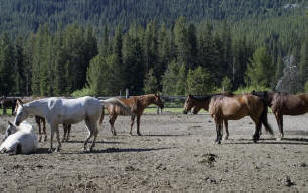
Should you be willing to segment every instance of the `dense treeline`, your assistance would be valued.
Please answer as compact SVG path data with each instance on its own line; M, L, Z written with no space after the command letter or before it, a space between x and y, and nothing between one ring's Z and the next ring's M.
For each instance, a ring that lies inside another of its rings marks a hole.
M144 26L150 21L155 20L165 24L169 27L173 25L176 19L180 16L184 16L190 21L199 22L205 19L214 20L228 20L237 21L245 18L262 19L297 14L301 15L307 5L305 0L244 0L194 0L192 1L182 0L115 0L25 0L1 0L0 11L0 31L6 31L15 34L22 34L30 32L36 32L42 23L48 23L50 30L54 32L68 24L77 23L83 26L90 25L95 26L96 29L102 32L104 25L113 26L122 25L125 30L128 29L131 23L135 22Z
M1 95L32 95L49 96L70 95L77 90L83 94L98 95L117 95L129 87L131 94L139 94L160 91L167 95L200 94L216 91L220 89L231 90L246 86L260 86L264 88L273 88L281 76L284 65L282 61L283 56L294 54L300 71L301 90L307 81L308 63L307 57L308 53L307 49L308 39L304 34L296 40L299 44L289 44L289 47L283 47L278 34L273 33L266 37L262 43L251 41L244 35L238 36L232 35L230 26L225 21L220 28L209 22L197 29L195 24L189 23L184 17L180 17L172 28L168 28L164 25L159 25L153 20L144 27L138 24L132 24L128 30L124 31L120 24L116 29L113 36L106 25L103 34L99 39L91 27L85 28L75 24L52 33L47 25L40 26L37 33L33 33L25 38L18 38L14 41L10 40L7 34L2 34L0 42L0 70L1 78L0 83Z
M249 1L243 0L179 1L121 0L117 1L105 0L70 0L60 1L42 0L3 0L0 6L0 89L0 95L38 95L42 96L79 95L117 95L128 87L132 95L159 91L169 95L200 94L224 90L234 90L247 86L273 89L282 76L287 65L286 58L294 58L292 65L298 69L298 84L292 92L299 92L308 87L308 48L307 17L304 13L307 2L299 0L295 1L285 0L273 1L267 0Z

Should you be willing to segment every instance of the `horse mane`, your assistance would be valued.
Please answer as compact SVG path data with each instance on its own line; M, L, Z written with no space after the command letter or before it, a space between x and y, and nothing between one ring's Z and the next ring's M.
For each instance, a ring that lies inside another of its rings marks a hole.
M201 96L198 96L190 95L192 99L199 101L206 101L212 98L212 97L219 96L233 96L235 95L231 92L227 92L225 93L219 93L209 94Z

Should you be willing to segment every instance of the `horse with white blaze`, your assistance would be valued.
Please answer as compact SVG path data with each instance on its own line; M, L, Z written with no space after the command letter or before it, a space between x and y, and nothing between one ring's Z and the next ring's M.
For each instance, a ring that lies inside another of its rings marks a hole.
M17 111L14 124L18 125L30 115L34 115L44 117L46 121L50 127L51 131L50 143L50 147L49 151L52 151L53 145L53 141L54 131L56 134L58 145L55 151L59 151L61 147L61 142L60 142L58 126L60 124L74 124L80 122L84 120L87 129L89 133L84 142L84 151L88 150L87 149L87 144L89 139L93 136L93 140L89 150L91 151L95 145L95 141L98 133L97 128L97 121L101 124L104 118L104 111L105 105L118 105L127 108L126 105L116 98L113 98L105 100L99 100L93 97L86 96L74 99L68 99L56 97L46 98L37 100L24 104L17 102Z
M23 154L27 154L35 152L38 146L37 136L35 135L33 126L27 122L25 121L18 126L16 126L10 122L8 122L9 124L8 128L7 128L3 142L0 147L0 152L2 153L19 154L19 153Z

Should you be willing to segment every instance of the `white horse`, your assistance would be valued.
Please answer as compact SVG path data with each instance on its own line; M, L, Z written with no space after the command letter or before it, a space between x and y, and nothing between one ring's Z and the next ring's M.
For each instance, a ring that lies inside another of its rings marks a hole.
M44 117L51 128L50 147L49 151L52 151L53 141L54 132L56 132L58 144L56 151L59 151L61 147L61 144L59 136L58 125L61 124L74 124L79 122L85 120L86 127L89 133L84 143L84 151L88 150L87 149L87 144L89 139L93 136L93 140L89 150L91 151L95 145L95 141L98 133L97 128L97 121L101 124L104 118L104 105L119 105L123 107L123 108L127 108L119 99L115 98L104 100L99 100L93 97L85 96L87 97L83 97L74 99L67 99L55 97L42 99L34 101L24 104L20 101L17 102L17 111L14 124L18 125L30 115L34 115Z
M15 125L10 122L5 134L5 136L3 142L0 147L0 152L3 153L17 154L19 153L26 154L35 152L38 146L37 136L35 135L33 126L27 122L25 121L20 124L20 125L16 127Z

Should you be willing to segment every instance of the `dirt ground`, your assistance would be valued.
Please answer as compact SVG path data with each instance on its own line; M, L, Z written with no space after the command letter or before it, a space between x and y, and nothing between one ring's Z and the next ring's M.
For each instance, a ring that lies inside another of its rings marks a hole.
M40 143L40 148L36 154L11 156L7 155L0 155L0 191L43 191L70 192L95 191L104 192L127 191L182 191L186 192L205 191L266 191L303 192L308 191L308 114L294 117L284 116L285 140L277 141L269 135L263 134L260 141L256 144L251 141L254 130L254 125L248 117L241 120L229 122L230 139L217 146L213 143L216 136L213 122L209 114L191 115L173 114L166 112L161 115L153 115L147 114L141 117L141 131L144 136L128 136L130 117L120 117L116 122L116 129L119 135L114 138L111 134L107 116L99 130L99 135L94 153L85 153L81 151L83 141L87 133L83 123L73 125L70 141L62 144L62 149L60 153L46 153L49 146L49 134L47 142ZM13 121L14 117L0 117L0 126L2 135L8 119ZM275 133L278 134L277 125L272 114L269 114L269 119ZM34 119L29 117L28 121L34 124ZM62 127L59 134L63 134Z

